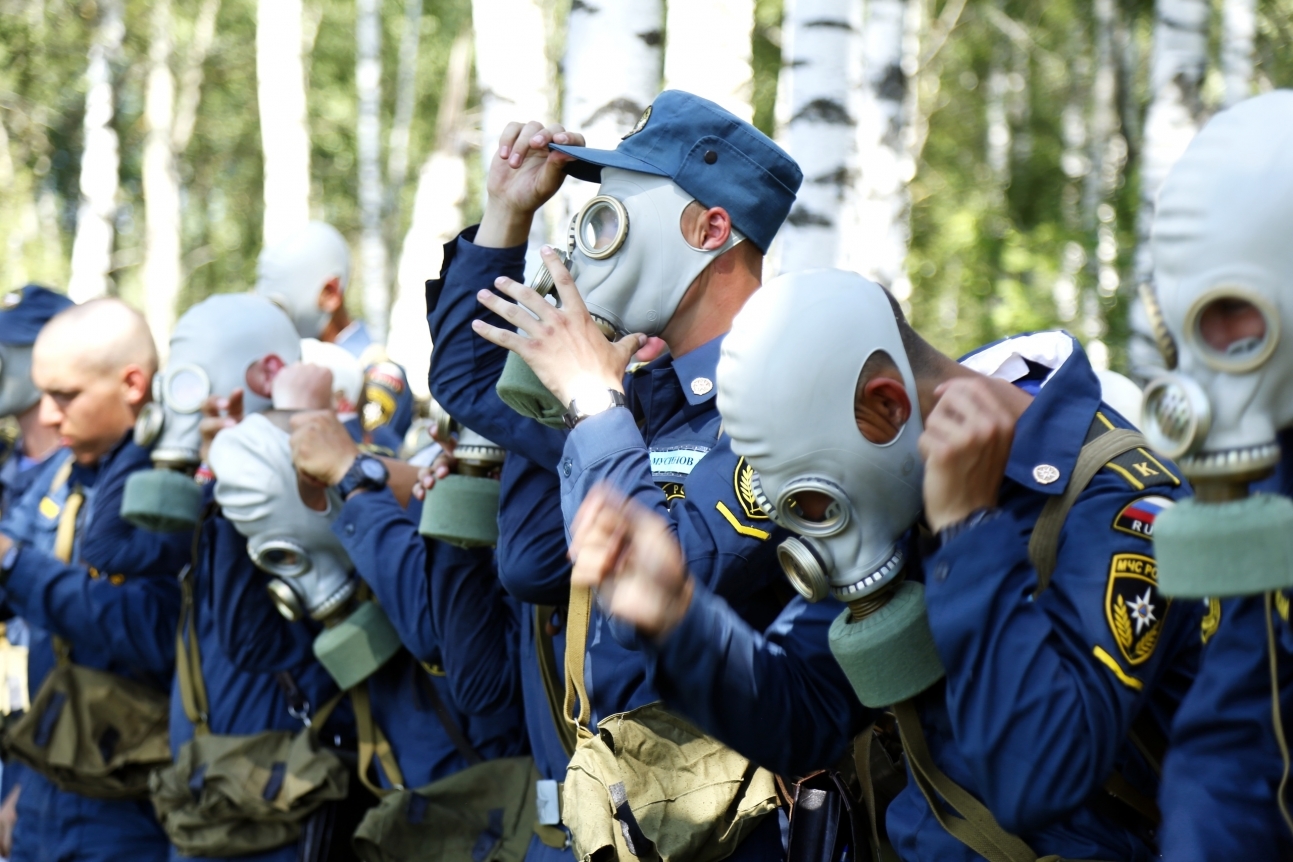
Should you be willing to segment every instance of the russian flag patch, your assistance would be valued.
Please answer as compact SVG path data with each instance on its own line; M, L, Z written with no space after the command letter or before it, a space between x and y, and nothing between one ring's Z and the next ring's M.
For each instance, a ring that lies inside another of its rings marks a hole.
M1152 540L1155 518L1165 509L1175 504L1172 499L1157 494L1140 498L1124 507L1118 514L1113 524L1115 530L1134 535L1147 540Z

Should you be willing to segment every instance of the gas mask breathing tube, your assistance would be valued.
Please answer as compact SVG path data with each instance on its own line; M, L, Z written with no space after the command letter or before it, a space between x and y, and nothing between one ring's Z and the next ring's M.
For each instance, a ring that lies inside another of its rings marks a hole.
M261 415L253 415L218 435L210 449L210 462L217 476L215 496L225 516L248 541L248 553L255 565L271 577L267 588L279 613L293 622L311 618L325 626L312 645L316 657L343 690L351 688L375 672L400 649L399 636L380 607L371 601L357 599L358 583L351 560L330 527L342 508L342 500L334 489L326 489L326 510L317 512L302 501L291 456L289 435Z
M797 534L778 547L778 558L795 589L808 601L821 601L829 595L849 605L829 630L830 647L864 705L879 707L906 700L935 683L944 673L928 624L921 584L904 580L906 559L903 538L921 513L923 465L916 446L923 426L914 399L916 384L884 289L856 274L835 270L817 270L779 276L755 293L737 316L723 346L717 372L718 406L734 450L751 465L750 493L769 519ZM854 414L854 393L867 360L882 352L892 361L913 401L911 416L892 439L879 445L864 438Z
M1293 587L1293 501L1276 494L1249 494L1249 483L1270 475L1281 461L1277 432L1293 425L1293 343L1282 330L1293 324L1293 247L1286 234L1293 210L1293 92L1278 91L1249 100L1217 115L1198 135L1162 185L1152 235L1156 297L1148 295L1148 308L1169 373L1150 382L1145 391L1143 429L1153 448L1173 459L1194 485L1195 495L1158 514L1153 534L1162 593L1187 598L1251 595Z
M454 454L457 466L455 472L438 480L425 497L419 529L420 534L461 548L490 547L497 545L500 481L494 476L504 460L505 450L452 420L434 401L431 412L438 438L444 440L456 428L458 436Z
M126 521L149 531L172 532L195 527L200 511L203 492L192 477L200 462L202 404L212 395L225 395L242 387L244 414L258 413L270 408L270 400L251 391L245 379L248 367L271 352L288 364L299 359L300 339L285 313L265 299L251 294L216 295L192 307L179 320L170 340L170 354L166 369L153 377L153 401L144 407L135 426L134 439L139 446L151 448L152 469L131 474L124 489L121 514Z
M694 199L668 178L607 167L602 169L599 194L586 203L570 222L565 253L557 251L572 274L591 315L609 340L639 331L653 337L664 331L690 285L712 261L745 239L734 229L725 244L714 250L697 249L688 243L680 230L683 211ZM496 388L501 399L521 413L556 428L564 428L562 417L567 409L542 384L519 356L511 353ZM528 281L536 291L556 302L555 283L542 263Z

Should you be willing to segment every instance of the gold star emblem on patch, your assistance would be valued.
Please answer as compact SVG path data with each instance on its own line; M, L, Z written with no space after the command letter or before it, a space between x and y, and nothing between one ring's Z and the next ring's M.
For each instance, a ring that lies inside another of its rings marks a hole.
M631 130L623 136L621 140L626 140L636 134L643 130L650 118L652 113L652 106L649 105L644 111Z
M1152 655L1159 639L1171 601L1158 592L1156 561L1151 557L1133 553L1117 553L1112 557L1105 599L1105 613L1111 632L1124 660L1134 667L1146 662Z

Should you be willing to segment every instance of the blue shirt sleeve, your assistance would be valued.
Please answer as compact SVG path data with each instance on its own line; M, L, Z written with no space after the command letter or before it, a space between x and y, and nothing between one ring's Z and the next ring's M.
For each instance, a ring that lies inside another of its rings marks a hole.
M1151 653L1133 665L1121 656L1105 607L1115 557L1128 554L1153 562L1150 542L1111 529L1117 512L1141 495L1102 471L1070 511L1061 536L1058 564L1047 590L1033 600L1038 577L1026 554L1032 526L1004 513L959 535L925 561L926 595L930 625L946 674L946 706L957 748L982 799L1007 831L1031 832L1080 807L1110 775L1126 745L1130 724L1149 703L1156 684L1168 675L1183 652L1196 659L1199 616L1194 607L1163 601L1152 611L1165 621Z
M476 295L481 288L491 289L500 275L524 281L525 245L504 249L478 247L471 242L476 232L473 226L445 245L440 278L427 282L428 321L434 346L429 375L429 388L440 405L457 420L507 450L518 453L552 470L560 458L564 434L517 413L500 399L494 389L509 353L474 333L470 323L478 319L504 329L515 328L479 304Z
M441 663L455 703L466 712L484 716L515 707L521 697L517 662L519 627L516 608L507 598L494 574L492 554L488 549L463 549L422 538L409 514L404 511L389 491L358 494L347 501L333 529L400 634L402 641L421 661Z
M719 598L697 584L690 606L678 628L661 644L643 643L655 685L667 703L705 730L755 762L779 774L798 776L832 765L842 757L853 737L875 718L876 712L862 706L829 650L828 630L843 607L832 599L813 605L796 596L765 632L756 631Z
M520 455L512 454L505 459L501 479L497 557L500 580L509 593L522 601L542 605L563 605L568 600L571 565L567 555L568 545L559 503L560 489L556 474L542 468Z

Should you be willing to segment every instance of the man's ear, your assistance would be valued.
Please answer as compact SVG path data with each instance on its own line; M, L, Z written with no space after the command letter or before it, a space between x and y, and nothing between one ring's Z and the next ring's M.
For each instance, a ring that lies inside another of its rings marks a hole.
M151 395L151 376L137 365L130 364L122 372L122 385L127 404L132 408L137 408L150 399Z
M245 381L249 390L258 395L265 398L271 398L273 380L286 364L283 359L276 354L270 353L250 365L245 375Z
M722 247L728 240L732 231L731 219L727 211L720 206L701 210L698 204L684 209L683 231L686 241L695 249L714 250Z
M910 399L903 382L880 374L864 384L860 399L855 404L855 415L859 429L867 440L878 445L888 443L896 437L911 416L912 407Z
M318 299L318 306L321 310L331 314L341 307L344 302L344 294L339 276L334 276L321 287Z

